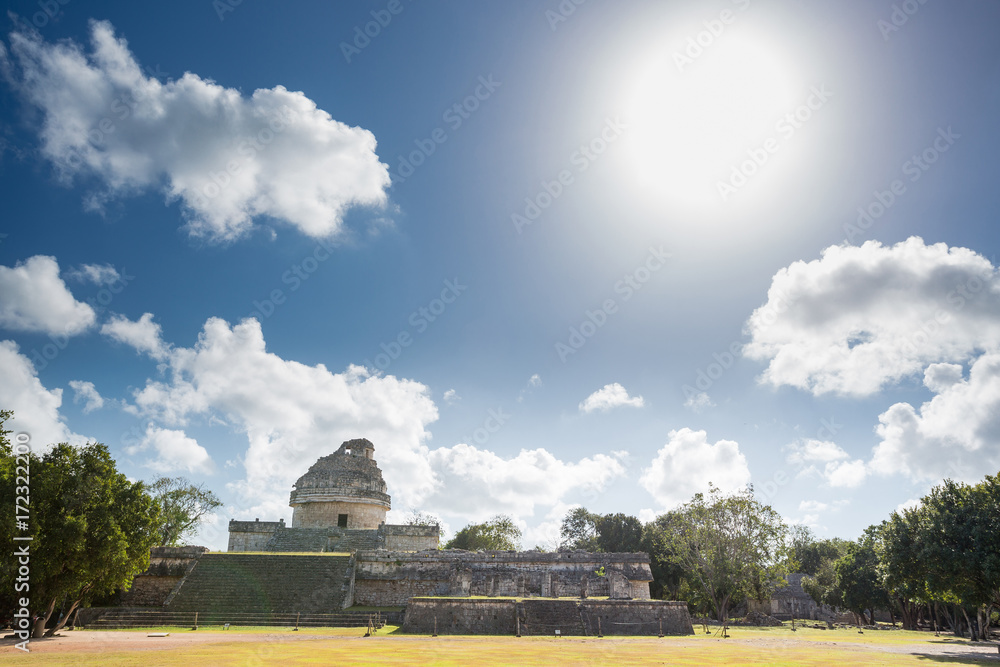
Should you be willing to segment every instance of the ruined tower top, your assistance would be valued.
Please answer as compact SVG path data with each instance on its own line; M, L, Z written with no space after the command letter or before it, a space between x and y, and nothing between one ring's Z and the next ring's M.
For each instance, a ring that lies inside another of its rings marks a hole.
M290 497L290 505L293 509L293 527L376 529L385 519L385 514L391 507L386 485L374 458L374 446L368 439L347 440L334 452L317 460L295 484Z

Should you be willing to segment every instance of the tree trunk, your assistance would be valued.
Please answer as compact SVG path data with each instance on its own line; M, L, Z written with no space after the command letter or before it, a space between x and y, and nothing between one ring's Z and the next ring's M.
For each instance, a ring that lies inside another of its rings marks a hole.
M58 631L63 629L82 600L78 599L73 602L69 609L55 627L46 632L45 637L51 637Z
M49 620L54 611L57 602L57 598L53 598L50 602L44 615L44 619L45 623L43 627L48 625Z
M962 608L962 613L969 628L969 637L971 641L978 641L977 633L973 623L969 618L964 606Z

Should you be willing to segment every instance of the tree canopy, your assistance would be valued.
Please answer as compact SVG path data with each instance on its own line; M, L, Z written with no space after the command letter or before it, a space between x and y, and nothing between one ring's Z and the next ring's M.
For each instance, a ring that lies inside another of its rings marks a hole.
M214 493L204 488L204 485L194 485L183 477L159 477L150 486L150 492L160 507L159 546L175 546L181 544L194 533L202 519L223 504Z
M776 511L756 499L750 486L742 491L726 496L714 487L708 495L696 494L692 500L676 510L658 518L656 522L662 532L654 545L663 558L679 566L703 599L709 602L719 621L726 622L732 602L744 599L765 599L775 587L783 584L782 576L787 572L787 526Z
M63 618L48 634L52 634L63 626L77 607L96 597L130 587L134 575L148 567L150 549L159 539L159 508L142 482L132 483L118 471L106 445L96 443L76 448L65 443L55 445L42 455L30 451L19 458L23 469L17 471L18 459L2 426L11 413L0 413L0 508L5 517L15 516L15 487L23 485L24 461L27 457L29 475L30 511L26 529L17 531L22 535L30 535L30 600L36 609L44 607L46 622L60 604ZM13 591L17 559L3 558L0 562L0 591ZM0 539L12 545L16 526L13 521L0 522Z
M483 550L500 550L515 551L519 550L522 532L509 515L495 515L482 524L470 524L463 528L445 545L446 549Z

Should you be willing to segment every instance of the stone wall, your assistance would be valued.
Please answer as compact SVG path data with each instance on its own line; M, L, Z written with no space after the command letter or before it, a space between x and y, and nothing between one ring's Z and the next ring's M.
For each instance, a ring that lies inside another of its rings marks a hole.
M609 596L620 598L649 599L648 582L652 579L648 554L567 552L557 553L525 552L470 552L459 550L415 552L358 551L355 579L355 603L362 605L395 605L417 596L554 597Z
M551 636L557 634L575 636L620 635L692 635L693 629L686 603L646 600L580 600L415 598L407 606L402 631L413 633L511 635L517 634Z
M135 607L162 606L179 583L194 566L198 559L207 549L203 547L156 547L151 550L149 565L146 570L135 577L129 590L121 592L120 603L124 606Z
M427 526L415 525L386 525L384 529L385 539L385 548L390 551L414 551L435 550L439 547L440 530L438 525Z
M229 524L229 539L227 551L232 552L264 551L268 542L280 528L285 528L284 519L276 522L264 521L245 521L231 520Z
M338 527L339 514L347 514L347 529L364 529L373 530L378 528L385 520L386 508L381 505L347 500L342 502L331 501L315 502L304 502L294 508L292 528L311 528Z

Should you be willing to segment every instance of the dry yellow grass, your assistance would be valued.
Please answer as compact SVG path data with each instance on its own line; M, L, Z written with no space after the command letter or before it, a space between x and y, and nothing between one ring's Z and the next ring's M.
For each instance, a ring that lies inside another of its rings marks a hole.
M678 665L912 665L938 663L1000 665L995 643L974 645L958 638L899 631L868 632L861 636L854 630L776 629L735 629L728 640L717 636L598 638L427 636L402 635L384 631L372 638L363 638L361 629L299 631L272 629L255 633L175 630L166 639L147 638L145 633L78 631L58 640L34 643L32 656L17 653L8 642L0 648L0 661L10 665L76 665L173 666L204 665L234 666L359 664L364 665L452 665L488 664L503 665L661 664Z

